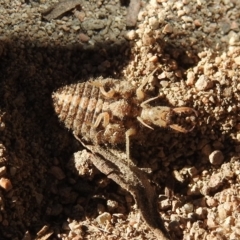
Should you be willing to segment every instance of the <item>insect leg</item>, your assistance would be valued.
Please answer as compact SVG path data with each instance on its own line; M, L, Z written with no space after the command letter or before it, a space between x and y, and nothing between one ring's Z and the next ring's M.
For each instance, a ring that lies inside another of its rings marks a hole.
M103 86L100 87L100 91L107 99L108 97L108 99L113 97L115 93L115 91L116 90L112 89L108 91L105 90Z
M132 136L136 134L136 130L135 128L131 128L127 130L125 134L126 138L126 151L127 159L130 159L130 136Z
M115 93L115 91L116 90L112 89L108 91L105 90L103 84L101 82L97 81L94 81L90 83L89 84L95 87L98 87L100 90L101 94L107 98L108 98L108 99L113 97Z
M138 116L137 119L138 121L146 127L152 129L150 130L155 130L153 128L144 122L142 118Z
M148 83L149 79L157 70L157 69L158 68L154 69L152 73L144 80L143 79L143 83L138 87L136 91L136 95L138 100L143 100L145 96L145 93L143 91L143 87Z
M103 127L105 127L109 124L110 118L109 113L107 112L103 112L99 114L97 118L95 123L94 124L94 128L97 128L102 120L103 120Z

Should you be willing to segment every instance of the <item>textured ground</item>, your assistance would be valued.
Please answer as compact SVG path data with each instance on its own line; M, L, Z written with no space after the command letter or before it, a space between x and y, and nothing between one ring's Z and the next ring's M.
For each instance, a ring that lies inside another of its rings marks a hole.
M183 134L161 129L149 134L147 142L133 141L131 152L138 166L149 168L149 178L158 195L160 213L173 239L240 239L240 184L239 172L240 132L240 4L238 0L159 1L143 2L136 27L126 29L127 4L121 6L119 1L79 1L75 8L54 19L47 20L43 18L41 13L56 2L48 0L34 1L0 0L0 154L0 239L7 239L105 239L156 239L140 217L138 210L131 195L98 171L90 162L83 158L84 154L83 148L59 121L53 109L52 92L64 85L102 76L128 80L137 87L156 67L158 70L147 85L147 91L162 95L162 104L170 106L186 106L195 108L199 114L194 132Z

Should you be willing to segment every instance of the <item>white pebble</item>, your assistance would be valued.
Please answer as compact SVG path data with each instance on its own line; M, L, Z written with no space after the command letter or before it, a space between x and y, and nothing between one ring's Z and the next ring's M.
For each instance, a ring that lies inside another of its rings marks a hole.
M221 151L217 150L215 151L213 151L209 156L209 160L212 165L219 165L224 161L224 157Z
M111 214L107 212L105 212L103 213L96 218L97 222L100 224L107 224L105 223L110 222L111 218Z
M128 40L134 40L135 39L137 35L135 30L131 30L129 31L125 34L125 38Z
M207 76L203 75L201 75L195 84L195 86L198 91L202 91L207 90L207 89L212 87L212 83Z

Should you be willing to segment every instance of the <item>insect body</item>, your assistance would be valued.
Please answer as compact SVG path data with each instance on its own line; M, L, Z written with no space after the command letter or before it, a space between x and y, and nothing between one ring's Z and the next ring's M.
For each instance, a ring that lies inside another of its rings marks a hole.
M86 82L65 86L57 90L53 95L54 108L60 119L65 125L69 129L73 130L75 136L87 142L91 142L98 145L106 143L114 144L126 143L126 149L127 157L129 157L129 142L130 136L135 135L140 129L139 124L154 130L154 127L169 127L180 132L187 132L192 130L194 126L189 129L182 127L173 121L173 117L182 113L188 113L197 115L195 110L187 107L173 108L162 106L152 106L148 103L157 99L158 97L151 98L145 101L143 100L145 96L142 90L147 81L137 88L133 86L127 81L116 80L108 78L106 79L91 80Z

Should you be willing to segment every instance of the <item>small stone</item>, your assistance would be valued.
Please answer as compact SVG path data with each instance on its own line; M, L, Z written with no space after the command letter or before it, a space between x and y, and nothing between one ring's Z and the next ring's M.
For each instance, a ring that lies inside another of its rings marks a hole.
M160 201L159 206L160 209L162 210L166 210L171 208L171 201L168 199L164 199L166 200Z
M200 193L205 196L208 195L209 195L211 188L209 186L205 185L201 187L203 188L200 189Z
M198 27L202 26L202 21L199 19L195 19L194 22L193 22L196 27Z
M229 22L225 21L220 21L218 25L219 25L221 33L224 35L226 35L230 30L230 26Z
M165 80L162 80L160 83L163 88L165 88L169 86L169 82ZM163 152L163 151L161 153L165 154Z
M125 38L128 40L134 40L135 39L137 35L135 30L130 30L132 31L128 31L125 35Z
M158 61L158 57L154 55L155 56L150 57L149 60L151 62L157 62Z
M12 184L10 180L6 178L1 178L0 181L0 188L1 186L4 190L9 191L12 189Z
M149 19L149 24L152 30L153 29L154 30L158 28L159 26L159 22L157 18L153 17L152 17L150 18Z
M72 28L74 31L78 31L80 28L80 26L72 26Z
M215 218L211 217L208 217L207 220L207 225L209 229L216 228L217 224L218 225L215 221Z
M175 212L177 208L179 208L181 206L181 202L177 200L173 200L172 203L172 211Z
M69 223L68 227L73 231L77 230L78 229L82 230L80 229L82 229L82 225L78 223L78 222L74 220L73 222Z
M210 80L207 76L203 75L201 75L195 84L196 89L199 91L204 91L212 87L213 85L211 80L210 82Z
M166 24L163 29L162 32L162 33L166 34L171 33L173 32L173 28L170 24Z
M104 225L102 224L106 224L106 223L111 221L111 214L107 212L105 212L103 213L96 218L96 219L98 223Z
M84 21L83 20L82 25L83 29L90 30L100 30L104 28L105 28L106 24L107 24L105 20L101 19L88 19Z
M217 174L212 174L212 176L211 176L209 181L208 184L207 188L210 188L214 190L218 189L218 187L220 187L223 183L224 179L221 173L215 173Z
M217 150L215 151L213 151L209 156L209 160L212 165L218 165L222 164L223 160L224 162L224 157L221 151Z
M218 213L218 216L220 220L222 220L226 219L226 218L228 215L227 210L224 208L224 204L220 204L217 209Z
M149 36L146 34L144 35L143 35L142 39L143 45L148 45L146 46L153 45L155 43L155 39L154 38Z
M211 197L210 197L206 199L206 204L210 207L216 207L218 205L218 201L215 199Z
M234 171L232 169L230 164L228 163L224 164L223 164L221 168L222 170L223 177L226 179L232 179L235 175Z
M188 168L187 170L190 176L193 177L197 175L198 171L196 168L197 167L190 167L192 168Z
M207 208L200 207L195 210L197 211L195 211L198 216L199 219L205 219L208 213L207 210Z
M189 23L189 22L192 23L193 21L192 17L188 16L182 16L181 18L184 22Z
M229 45L236 45L239 41L239 36L236 32L232 31L230 31L228 35L229 39Z
M2 167L0 167L0 177L4 176L6 173L6 167L4 166Z
M108 200L107 203L107 207L109 211L112 211L118 207L118 202L117 202L113 200Z
M186 203L182 208L182 210L186 213L192 213L193 211L193 204L191 203Z
M180 10L177 11L177 16L180 17L184 15L185 13L185 11L180 9Z
M88 42L90 39L91 38L87 35L83 33L80 33L79 36L79 40L82 42Z
M188 73L187 71L187 78L186 83L188 86L192 86L194 84L195 80L195 75L193 71L189 71Z
M78 18L81 23L84 19L86 14L82 11L75 11L74 15Z

